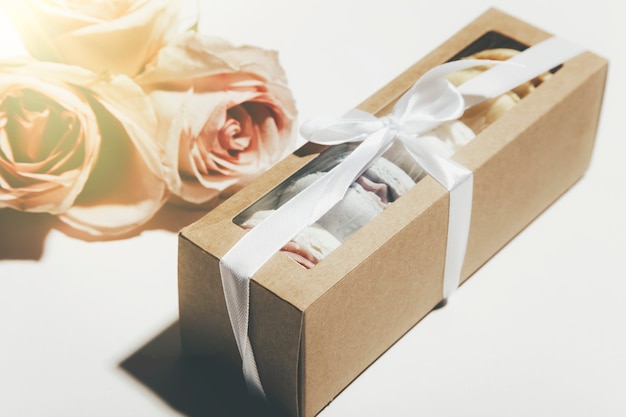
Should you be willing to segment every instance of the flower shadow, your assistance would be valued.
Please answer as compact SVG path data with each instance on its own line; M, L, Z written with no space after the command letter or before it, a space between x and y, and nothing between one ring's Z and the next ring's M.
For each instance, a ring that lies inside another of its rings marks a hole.
M206 214L211 208L196 208L184 207L166 203L154 217L145 224L127 233L108 236L96 236L74 229L58 220L55 216L43 213L24 212L8 208L0 209L0 260L40 260L44 253L46 238L51 230L57 230L69 237L88 242L122 240L135 237L146 231L155 230L162 230L174 233L178 233L182 228L194 222Z
M110 235L95 236L75 229L59 221L54 227L69 237L89 242L122 240L132 238L138 236L146 231L155 230L162 230L177 233L184 227L194 222L206 214L208 210L200 208L193 208L183 207L171 204L166 204L156 213L154 217L144 224L133 229L127 233Z
M26 213L8 208L0 209L0 260L18 259L23 260L38 260L42 258L44 247L44 242L49 232L55 225L57 221L54 216L48 214L30 213Z
M176 321L119 364L124 371L149 389L175 410L189 417L221 417L238 416L261 417L284 417L283 413L264 402L250 397L247 393L243 378L221 363L209 358L185 357L181 354L180 333L180 324Z

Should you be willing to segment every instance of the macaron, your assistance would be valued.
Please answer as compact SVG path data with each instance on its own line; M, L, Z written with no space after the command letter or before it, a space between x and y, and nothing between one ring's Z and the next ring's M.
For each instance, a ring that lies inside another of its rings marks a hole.
M376 216L382 212L387 205L395 200L415 185L415 181L400 168L385 158L380 157L348 188L342 201L338 203L328 212L318 220L317 224L321 226L337 239L342 242ZM302 177L285 189L279 200L281 204L300 192L324 174L323 172L317 172Z
M300 231L296 236L281 249L282 252L306 268L311 268L341 244L335 237L318 224L313 224ZM263 220L269 216L274 210L262 210L254 213L240 225L246 229L250 229L256 226Z
M526 82L502 95L478 104L468 109L460 120L472 129L477 134L512 108L524 97L534 91L536 87L544 81L551 77L551 73L548 72ZM520 51L508 48L496 48L480 51L462 59L479 59L501 61L507 60L517 55ZM448 74L447 78L450 82L457 86L484 72L491 67L487 65L483 65Z

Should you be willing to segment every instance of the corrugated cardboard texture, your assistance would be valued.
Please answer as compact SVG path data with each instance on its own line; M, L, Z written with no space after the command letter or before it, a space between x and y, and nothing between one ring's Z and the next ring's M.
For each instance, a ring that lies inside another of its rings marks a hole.
M381 214L357 232L313 269L305 270L282 254L277 254L252 278L250 334L266 393L292 415L306 417L315 415L368 366L423 317L441 300L448 204L448 194L428 176ZM583 175L589 163L599 116L607 68L606 61L590 53L585 53L564 64L556 74L457 153L455 159L475 172L475 185L471 231L463 275L465 280ZM234 217L315 157L301 150L280 163L206 216L181 232L179 251L180 318L183 349L190 354L207 355L230 362L237 373L241 364L226 311L217 261L245 232L231 221ZM444 62L488 31L497 31L529 46L548 37L546 33L495 10L490 10L358 107L376 114L387 113L395 101L426 70Z

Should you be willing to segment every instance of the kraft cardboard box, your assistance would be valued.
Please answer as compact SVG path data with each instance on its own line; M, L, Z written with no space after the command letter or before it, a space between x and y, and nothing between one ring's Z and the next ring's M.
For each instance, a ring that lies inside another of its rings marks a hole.
M269 399L294 416L307 417L317 414L354 379L442 300L442 280L445 255L449 193L428 176L384 211L350 237L312 269L305 269L282 253L275 254L252 278L250 286L250 315L249 334L258 365L259 375ZM470 235L461 278L463 282L582 176L590 161L599 117L608 63L592 53L586 52L562 64L558 71L455 154L454 159L474 172L474 191ZM320 147L306 145L201 219L181 231L179 241L179 290L181 335L184 354L206 356L232 364L233 372L241 372L241 361L228 317L219 271L219 260L246 232L233 219L319 155ZM494 47L492 35L516 45L530 46L551 36L547 33L492 8L357 107L378 116L388 113L397 99L428 69L461 55L469 46Z

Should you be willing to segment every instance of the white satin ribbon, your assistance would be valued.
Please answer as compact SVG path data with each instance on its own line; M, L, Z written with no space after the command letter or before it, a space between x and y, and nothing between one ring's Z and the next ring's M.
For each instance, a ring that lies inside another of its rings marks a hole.
M220 262L220 270L228 312L238 348L243 362L243 373L250 392L265 397L248 335L250 279L264 264L302 229L315 222L341 200L350 185L373 161L384 153L394 141L400 141L407 151L424 170L449 191L450 195L446 256L444 270L443 297L447 298L459 286L470 226L473 184L472 172L451 159L438 155L421 143L419 136L447 121L458 119L466 108L502 94L583 52L581 48L562 39L553 37L530 48L507 61L460 60L441 65L430 70L414 84L412 88L399 99L390 115L379 118L355 109L342 118L316 119L304 123L301 128L302 135L310 141L330 145L348 142L361 142L359 146L342 162L283 205L252 229L224 255ZM498 64L459 87L455 87L444 78L447 74L467 68L487 64Z

